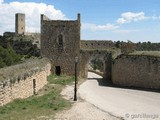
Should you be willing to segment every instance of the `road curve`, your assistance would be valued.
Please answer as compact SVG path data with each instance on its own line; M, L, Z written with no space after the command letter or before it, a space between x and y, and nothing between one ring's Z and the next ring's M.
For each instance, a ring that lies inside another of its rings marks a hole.
M101 76L98 75L94 73L89 72L88 74L88 78L84 83L80 85L78 91L81 97L87 101L93 104L99 108L115 116L121 117L127 120L160 120L160 93L156 92L147 91L128 89L122 88L112 87L105 85L101 84Z

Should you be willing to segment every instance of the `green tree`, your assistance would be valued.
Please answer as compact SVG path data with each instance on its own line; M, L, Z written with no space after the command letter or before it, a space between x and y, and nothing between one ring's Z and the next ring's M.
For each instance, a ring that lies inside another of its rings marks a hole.
M18 56L12 48L10 48L6 49L1 46L0 47L0 68L5 66L9 66L18 62L19 62L21 58L19 54Z

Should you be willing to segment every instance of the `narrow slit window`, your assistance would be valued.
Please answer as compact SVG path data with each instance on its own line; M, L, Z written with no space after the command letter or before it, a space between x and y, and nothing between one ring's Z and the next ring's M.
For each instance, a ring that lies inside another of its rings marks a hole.
M63 51L63 35L59 35L58 38L58 49L59 51Z

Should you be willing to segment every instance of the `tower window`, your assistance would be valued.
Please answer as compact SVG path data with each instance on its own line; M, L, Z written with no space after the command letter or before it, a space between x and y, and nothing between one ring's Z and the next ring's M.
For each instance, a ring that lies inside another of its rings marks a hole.
M63 35L59 35L58 38L58 49L59 51L63 51Z
M61 35L59 35L58 38L59 45L63 45L63 36Z

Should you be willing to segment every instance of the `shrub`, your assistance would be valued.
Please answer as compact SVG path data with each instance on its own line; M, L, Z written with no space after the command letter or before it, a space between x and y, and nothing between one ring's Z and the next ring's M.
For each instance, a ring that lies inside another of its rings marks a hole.
M0 68L7 66L9 66L16 63L20 61L21 58L19 54L18 56L12 48L10 48L6 49L1 46L0 47Z

